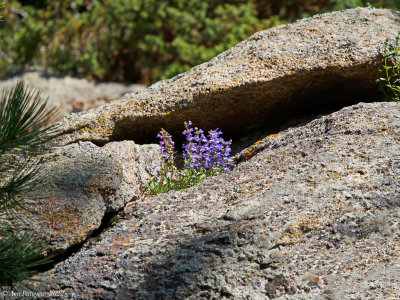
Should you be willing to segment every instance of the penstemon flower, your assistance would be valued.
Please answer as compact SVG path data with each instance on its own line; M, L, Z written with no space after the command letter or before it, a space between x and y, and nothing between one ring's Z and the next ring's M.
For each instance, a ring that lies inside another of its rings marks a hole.
M180 172L176 169L174 161L174 143L171 136L163 128L157 136L160 140L160 147L163 160L163 164L161 168L158 172L158 177L150 180L149 191L153 193L165 192L174 189L176 190L188 187L198 182L204 177L217 174L219 171L230 172L230 165L232 161L230 157L231 147L230 149L231 141L224 141L222 138L222 131L218 129L210 130L206 138L203 130L196 127L192 128L192 121L184 122L185 129L183 133L186 139L186 143L182 145L183 149L184 166L184 170ZM154 170L155 166L149 164L149 168Z
M225 141L219 136L223 133L218 128L215 130L211 130L208 135L209 139L208 156L209 165L207 165L207 168L211 168L213 167L220 168L226 172L230 172L229 165L232 162L230 157L231 147L230 149L231 141Z
M174 159L174 143L171 136L163 129L161 129L160 133L156 136L161 139L160 144L163 157L169 161L173 161Z
M196 128L195 129L191 128L192 122L190 121L185 123L185 129L183 132L189 144L183 144L184 151L183 156L185 160L185 168L193 168L198 169L202 167L206 169L216 168L224 170L226 172L230 171L229 165L231 162L230 155L231 149L230 147L231 141L225 141L221 138L222 132L218 129L209 131L208 135L208 139L204 136L204 132L200 129Z

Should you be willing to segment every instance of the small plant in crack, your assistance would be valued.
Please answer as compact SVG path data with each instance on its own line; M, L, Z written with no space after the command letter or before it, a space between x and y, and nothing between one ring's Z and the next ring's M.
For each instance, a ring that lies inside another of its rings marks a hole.
M376 81L380 90L384 93L387 99L391 101L400 101L400 63L399 44L400 32L399 34L393 43L389 43L388 38L385 42L384 47L383 57L384 61L382 65L380 66L379 71L384 73L384 77L378 78Z
M157 171L157 175L150 179L148 187L149 193L154 194L187 188L199 182L205 177L216 175L222 172L230 172L232 161L230 157L231 149L231 141L225 141L222 137L222 131L218 129L210 130L206 138L203 130L196 127L192 129L192 121L184 122L185 128L183 132L187 142L183 144L183 153L184 165L183 170L177 169L175 161L175 145L170 134L163 129L160 132L157 136L160 140L162 159L161 167ZM149 164L149 168L154 170L158 167Z

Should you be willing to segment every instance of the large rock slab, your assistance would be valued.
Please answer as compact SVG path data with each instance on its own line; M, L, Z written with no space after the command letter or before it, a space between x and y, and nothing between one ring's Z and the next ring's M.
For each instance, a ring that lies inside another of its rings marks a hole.
M48 243L47 252L62 252L72 246L81 243L95 230L99 228L105 214L118 212L129 202L138 198L145 192L151 173L148 164L160 165L159 145L138 145L131 141L109 143L103 147L99 147L90 142L80 142L58 148L52 153L42 158L41 165L43 173L48 175L45 181L41 184L41 188L46 191L46 197L38 199L31 208L39 214L32 214L29 219L29 226L46 239Z
M361 103L315 120L302 127L290 128L276 135L264 138L251 149L252 157L241 163L229 174L209 178L189 189L139 199L126 208L125 215L120 223L94 240L88 242L82 250L37 278L49 281L38 285L44 296L60 292L63 298L88 299L321 299L398 299L400 295L400 218L400 103Z
M69 115L60 125L60 131L65 144L85 139L101 145L114 140L131 139L139 143L154 141L156 134L162 126L172 134L181 133L183 126L183 120L190 120L203 129L220 127L228 136L242 135L245 130L258 126L262 123L275 124L286 116L301 110L320 109L339 102L356 103L360 101L372 101L376 90L374 82L377 77L377 69L382 60L381 53L386 39L394 39L400 30L400 12L368 8L357 8L349 10L320 15L299 21L293 24L279 26L257 33L211 60L169 80L158 82L142 92L128 94L121 99L85 113Z

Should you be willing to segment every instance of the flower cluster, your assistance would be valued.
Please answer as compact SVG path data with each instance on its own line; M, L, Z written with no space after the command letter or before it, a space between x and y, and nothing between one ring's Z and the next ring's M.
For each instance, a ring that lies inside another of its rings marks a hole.
M172 139L172 137L168 132L163 129L162 128L160 132L157 136L157 138L161 139L160 143L161 151L163 158L167 161L170 166L172 166L174 162L174 143Z
M184 122L186 128L183 132L187 143L183 144L184 170L179 172L175 166L174 156L175 152L174 143L171 136L163 128L157 136L160 140L161 151L163 159L161 169L157 171L158 175L150 180L148 189L152 193L157 193L186 188L198 182L206 176L215 175L221 170L228 173L232 162L230 157L231 147L230 149L231 141L224 141L221 136L223 132L218 129L212 130L208 132L208 139L202 130L197 128L192 128L192 121ZM149 165L149 169L156 169L154 165Z
M231 141L225 141L221 138L222 132L218 128L214 130L209 131L208 136L208 140L205 136L203 130L199 129L196 126L195 129L191 128L192 122L185 122L185 129L183 132L186 138L188 144L183 144L183 149L186 151L182 154L185 160L185 168L192 168L197 170L201 168L207 170L215 168L224 170L226 172L230 171L229 165L231 162L230 156L231 148L230 149Z

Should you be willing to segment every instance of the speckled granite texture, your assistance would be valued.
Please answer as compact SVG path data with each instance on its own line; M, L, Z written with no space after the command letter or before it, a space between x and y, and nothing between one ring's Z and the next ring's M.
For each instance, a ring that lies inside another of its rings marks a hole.
M42 179L41 189L45 191L45 197L34 203L32 209L38 213L31 214L29 218L23 217L28 220L25 228L30 228L39 233L47 242L47 252L61 253L72 246L81 243L95 230L100 227L102 220L106 213L119 211L129 202L139 197L145 192L151 171L146 165L151 164L160 165L160 147L156 145L138 145L131 141L109 143L103 147L99 147L89 142L79 142L56 149L49 155L42 157L40 167L47 176Z
M86 243L82 250L38 278L50 280L51 284L40 284L40 290L62 291L65 299L300 299L398 299L400 295L400 231L399 227L400 199L400 103L362 103L312 121L304 127L290 128L276 135L264 138L252 157L238 165L230 174L209 178L189 189L151 197L143 197L127 206L120 222L95 240Z

